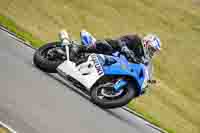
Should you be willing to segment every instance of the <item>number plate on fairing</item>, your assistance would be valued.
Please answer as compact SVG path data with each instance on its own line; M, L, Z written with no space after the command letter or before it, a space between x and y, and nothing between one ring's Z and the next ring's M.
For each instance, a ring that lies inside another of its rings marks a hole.
M99 76L104 75L103 69L96 55L94 54L93 54L89 57L91 58L91 62L92 60L96 69L96 73L97 72Z

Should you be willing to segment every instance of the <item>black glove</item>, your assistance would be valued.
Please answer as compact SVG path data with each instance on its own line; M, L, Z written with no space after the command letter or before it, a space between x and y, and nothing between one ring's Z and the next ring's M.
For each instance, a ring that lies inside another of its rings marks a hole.
M124 55L125 54L126 57L129 58L131 57L131 51L127 48L129 47L125 46L121 48L121 51Z

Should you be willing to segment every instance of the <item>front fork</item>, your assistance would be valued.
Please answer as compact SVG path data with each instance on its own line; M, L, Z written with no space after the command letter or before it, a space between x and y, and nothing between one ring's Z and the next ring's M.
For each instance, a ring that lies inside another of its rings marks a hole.
M125 79L121 78L114 84L114 87L113 87L116 92L119 92L123 87L128 85L128 83Z

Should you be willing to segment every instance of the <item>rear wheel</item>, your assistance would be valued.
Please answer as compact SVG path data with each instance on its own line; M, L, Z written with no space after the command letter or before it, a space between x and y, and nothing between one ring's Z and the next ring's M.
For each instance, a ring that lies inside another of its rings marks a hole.
M123 106L129 103L136 95L136 88L131 84L129 84L125 87L120 90L121 91L116 92L113 87L114 83L110 82L107 83L98 85L92 88L91 92L91 96L92 102L96 104L101 107L106 108L114 108Z
M59 43L61 42L54 42L46 44L45 45L41 47L37 50L36 51L33 58L33 61L36 66L42 70L49 73L55 73L57 72L56 69L66 58L66 56L64 55L59 55L54 53L54 50L57 48L59 48ZM62 50L61 47L60 50Z

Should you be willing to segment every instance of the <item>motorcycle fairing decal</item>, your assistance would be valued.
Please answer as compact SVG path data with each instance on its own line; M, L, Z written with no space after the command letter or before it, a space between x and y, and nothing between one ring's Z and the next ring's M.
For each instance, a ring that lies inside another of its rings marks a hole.
M92 60L93 61L98 74L100 75L100 76L104 74L103 69L96 55L94 54L93 54L90 56Z
M89 56L87 61L77 66L72 62L67 60L62 63L62 64L58 66L57 71L62 75L67 75L72 77L78 81L83 85L89 90L96 82L99 79L104 75L103 69L101 65L99 66L100 63L99 62L97 57L94 56L96 56L95 53L92 57L92 55Z

